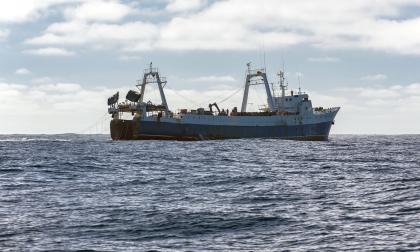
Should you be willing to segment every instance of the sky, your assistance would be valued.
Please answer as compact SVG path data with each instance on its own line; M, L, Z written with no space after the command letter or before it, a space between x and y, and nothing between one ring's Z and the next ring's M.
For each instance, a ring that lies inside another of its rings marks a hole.
M337 134L420 134L420 0L384 0L380 1L346 0L149 0L0 0L0 134L107 133L109 129L109 117L106 104L107 98L120 89L122 98L129 89L135 89L136 82L151 61L168 80L165 91L170 109L207 107L208 103L217 102L224 108L240 107L247 63L251 62L253 68L266 68L270 82L277 83L276 73L284 68L289 83L288 92L300 88L309 94L314 106L341 107L331 132ZM249 108L257 109L266 102L263 87L255 86L250 91ZM158 93L155 87L149 86L146 99L159 103Z

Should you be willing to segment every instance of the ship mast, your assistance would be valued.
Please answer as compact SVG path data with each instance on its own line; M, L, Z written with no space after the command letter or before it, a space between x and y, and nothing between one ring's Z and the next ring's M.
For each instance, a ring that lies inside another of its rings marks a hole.
M146 85L150 83L157 83L162 103L162 104L165 108L165 112L169 114L169 110L164 92L163 89L165 83L166 85L166 78L164 77L160 77L158 69L153 67L151 61L149 69L145 69L143 79L141 85L140 83L136 86L141 86L139 103L142 103L144 98L145 90Z
M276 104L280 107L281 105L281 108L278 108L279 111L283 111L285 107L285 98L286 94L285 93L288 85L285 78L285 74L284 70L280 70L277 74L277 75L279 78L279 84L281 91L281 101L280 105L279 103Z
M248 100L249 86L254 85L264 84L267 96L268 105L270 110L271 111L275 111L273 99L270 88L265 71L264 69L251 70L251 62L247 63L247 74L245 84L243 99L241 108L241 112L246 112L246 111ZM262 84L261 82L262 79Z
M278 74L277 74L279 77L279 82L282 93L282 96L284 99L285 95L285 91L287 88L287 83L285 81L285 76L284 71L280 70Z

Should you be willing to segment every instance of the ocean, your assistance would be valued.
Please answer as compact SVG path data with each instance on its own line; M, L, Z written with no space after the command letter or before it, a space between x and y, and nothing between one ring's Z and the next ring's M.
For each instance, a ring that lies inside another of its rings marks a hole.
M75 251L336 251L406 250L420 251L420 135L383 136L379 135L332 135L329 142L310 142L269 139L225 140L188 142L166 141L111 141L109 135L0 135L0 251L39 251L52 250Z

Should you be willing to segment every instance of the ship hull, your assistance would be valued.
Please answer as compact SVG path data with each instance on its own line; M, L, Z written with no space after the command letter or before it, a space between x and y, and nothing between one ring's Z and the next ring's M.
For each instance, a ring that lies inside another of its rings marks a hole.
M210 125L202 124L177 123L153 121L129 120L113 119L110 125L112 140L141 140L145 139L164 140L202 140L225 139L252 138L277 138L298 140L327 141L332 123L331 121L307 124L291 125L255 126Z

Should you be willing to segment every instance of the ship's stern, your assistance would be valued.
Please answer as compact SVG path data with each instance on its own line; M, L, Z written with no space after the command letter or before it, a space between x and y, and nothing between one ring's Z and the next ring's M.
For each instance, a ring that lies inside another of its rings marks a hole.
M110 121L110 131L112 140L132 140L134 139L135 131L135 126L136 124L134 120L129 120L115 119L115 118Z

